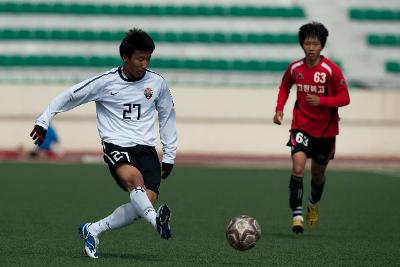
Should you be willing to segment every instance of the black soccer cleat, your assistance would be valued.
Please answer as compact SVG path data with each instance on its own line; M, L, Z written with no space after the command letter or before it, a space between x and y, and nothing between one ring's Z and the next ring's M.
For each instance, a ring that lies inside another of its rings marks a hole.
M171 236L171 229L169 224L171 213L170 209L169 208L166 204L162 204L159 208L157 212L156 222L157 226L157 230L161 237L166 240L170 238Z

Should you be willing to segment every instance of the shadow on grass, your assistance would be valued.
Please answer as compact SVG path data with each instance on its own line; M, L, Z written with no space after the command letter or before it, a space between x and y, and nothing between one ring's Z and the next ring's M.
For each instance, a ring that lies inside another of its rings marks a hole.
M100 257L103 259L119 259L136 260L154 262L158 262L165 261L165 258L163 258L157 255L152 254L140 253L101 253Z
M316 234L311 231L308 231L306 230L302 233L297 234L290 231L290 229L286 232L278 232L268 234L279 239L299 239L303 238L310 239L320 239L321 237L326 235L320 233Z

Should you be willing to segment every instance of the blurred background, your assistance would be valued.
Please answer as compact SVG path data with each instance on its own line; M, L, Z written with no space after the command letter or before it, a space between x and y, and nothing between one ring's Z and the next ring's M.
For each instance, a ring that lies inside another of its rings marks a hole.
M179 140L178 162L237 163L269 165L289 161L289 149L285 147L288 137L295 94L293 91L285 109L284 125L278 126L272 123L280 80L289 63L303 57L303 52L298 43L297 32L302 24L315 20L323 23L330 33L323 53L340 65L349 84L351 105L340 109L341 131L337 143L337 160L343 164L378 162L398 165L400 161L400 145L397 141L400 132L400 0L394 0L211 0L136 1L120 0L109 1L95 0L71 1L16 0L0 2L0 160L26 159L33 147L29 134L35 121L53 97L76 83L121 64L118 47L127 29L138 27L150 33L156 44L150 68L162 74L169 84L176 105ZM90 103L64 114L58 114L53 123L60 141L56 159L96 161L101 159L101 146L96 128L94 103Z

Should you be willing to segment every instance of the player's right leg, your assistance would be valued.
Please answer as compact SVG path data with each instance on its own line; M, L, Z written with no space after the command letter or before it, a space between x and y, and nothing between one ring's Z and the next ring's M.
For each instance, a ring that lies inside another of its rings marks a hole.
M170 215L170 211L167 205L162 205L159 209L157 213L152 205L157 200L157 193L151 190L144 188L144 181L142 176L139 170L133 166L126 164L122 164L116 167L116 173L120 179L121 184L130 192L130 196L131 202L135 209L137 210L138 214L151 224L157 231L163 239L169 239L171 236L171 232L169 224Z
M304 221L302 213L303 186L303 179L305 166L307 158L306 154L300 151L292 154L292 173L289 184L289 204L292 211L292 224L291 228L293 232L298 233L303 233L304 229L303 223Z
M157 226L157 230L160 235L163 239L169 239L171 236L171 229L169 224L171 213L170 209L169 208L166 204L164 204L160 206L157 212L156 222Z
M168 234L164 234L158 230L157 219L158 215L153 206L157 199L158 190L161 180L161 168L156 150L152 147L139 145L132 148L124 148L112 144L104 143L104 160L108 165L111 173L120 187L129 192L131 203L138 215L150 223L158 231L162 238L167 239L170 237L170 229ZM162 209L168 211L168 216L165 215L159 220L169 227L169 222L170 212L168 207ZM143 176L138 168L146 170ZM161 214L167 214L166 211Z

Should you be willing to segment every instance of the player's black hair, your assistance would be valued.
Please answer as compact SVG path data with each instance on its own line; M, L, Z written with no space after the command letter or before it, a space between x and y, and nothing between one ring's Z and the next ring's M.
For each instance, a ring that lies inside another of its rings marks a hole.
M140 50L148 52L153 52L155 48L155 45L153 39L144 31L140 29L134 28L132 29L131 29L126 33L125 37L121 42L119 49L121 58L125 55L129 57L131 57L133 53L137 50Z
M302 25L299 30L298 36L301 47L303 47L304 40L308 37L314 37L318 38L321 43L323 49L325 45L328 35L328 31L325 26L321 23L313 21L313 22Z

